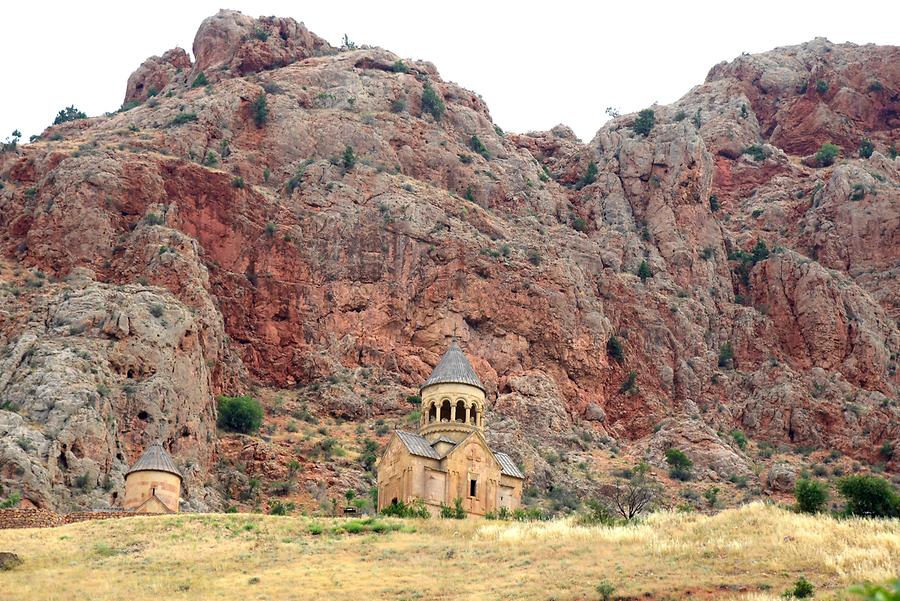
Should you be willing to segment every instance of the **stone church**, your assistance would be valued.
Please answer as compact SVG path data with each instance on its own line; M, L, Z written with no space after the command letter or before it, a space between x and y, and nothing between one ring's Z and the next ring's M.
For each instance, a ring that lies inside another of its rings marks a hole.
M378 511L398 500L408 504L421 499L433 515L439 515L441 505L453 506L456 499L461 499L463 508L470 514L479 515L505 508L513 510L519 507L524 476L509 456L491 449L484 438L485 388L455 339L420 390L421 414L418 432L394 431L377 465Z

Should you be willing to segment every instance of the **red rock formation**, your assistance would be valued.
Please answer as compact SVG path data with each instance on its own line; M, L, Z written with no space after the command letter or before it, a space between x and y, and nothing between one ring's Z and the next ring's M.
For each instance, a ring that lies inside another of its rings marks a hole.
M898 163L885 155L894 128L889 100L866 108L834 89L818 101L842 119L812 119L794 85L821 76L861 94L863 78L876 74L886 95L897 89L895 48L826 44L818 41L716 66L706 81L672 106L654 107L657 123L646 138L632 132L633 114L615 118L584 145L562 126L550 132L503 136L478 95L441 80L436 68L373 48L338 52L291 19L254 19L224 10L204 22L196 37L191 77L167 79L168 94L124 113L57 126L41 141L0 156L0 242L8 262L62 279L87 266L102 286L132 294L131 285L150 286L193 318L191 343L177 344L161 365L177 364L188 355L204 362L203 387L180 410L200 421L167 425L160 435L198 451L197 481L212 467L205 433L212 435L213 394L247 390L246 370L260 383L298 389L331 414L363 421L402 410L401 386L411 391L425 378L452 334L460 337L493 398L491 436L525 465L536 483L589 489L590 482L544 457L546 449L584 452L621 445L662 465L663 446L685 445L706 478L748 473L753 458L734 449L725 432L742 428L751 439L835 448L866 461L879 461L877 447L898 439L897 374ZM876 153L868 160L847 157L832 169L807 168L799 160L824 140L848 141L865 135L876 141ZM53 301L41 291L15 297L9 284L0 298L0 332L8 345L24 330L34 306ZM140 429L131 406L121 405L90 425L91 435L123 445ZM287 451L228 441L222 452L276 478ZM138 98L176 63L150 60L130 79L128 98ZM364 369L382 374L341 394L321 392L320 383L340 373ZM443 115L422 111L426 80L446 104ZM25 414L36 424L45 418L40 403L18 388ZM265 91L270 113L265 123L255 124L249 104ZM106 450L95 458L106 474L121 471L125 462ZM55 478L34 472L34 488L53 502ZM198 506L218 505L214 489L188 487ZM749 252L758 239L788 250L750 259ZM176 370L165 381L158 368L151 380L185 385L198 375ZM607 341L615 334L625 351L621 362L607 356ZM0 452L22 465L30 456L0 442ZM189 87L201 70L213 84L209 91ZM752 143L764 150L760 161L742 153ZM98 346L102 362L123 364ZM653 275L642 280L636 275L643 262ZM15 417L4 422L32 435ZM0 380L0 402L12 397ZM356 164L341 158L349 145Z

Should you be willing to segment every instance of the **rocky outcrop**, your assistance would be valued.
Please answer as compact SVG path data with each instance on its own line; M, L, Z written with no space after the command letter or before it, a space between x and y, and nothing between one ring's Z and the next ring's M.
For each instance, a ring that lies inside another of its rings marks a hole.
M124 104L139 103L168 90L170 85L178 81L184 83L192 66L191 60L185 51L179 47L166 52L161 56L154 56L147 59L129 78L127 84Z
M312 33L302 24L290 18L262 17L256 19L231 10L220 10L217 14L206 19L202 22L193 42L193 51L196 62L194 66L194 74L205 73L207 78L218 79L220 71L239 76L285 66L302 59L335 51L326 41Z
M198 30L191 74L169 74L176 59L149 61L134 75L134 100L167 75L166 93L131 110L52 128L59 134L0 156L0 242L5 260L0 326L11 354L0 366L0 394L25 412L0 411L4 481L22 483L31 500L48 506L108 504L126 464L151 436L161 436L190 466L186 496L199 507L221 503L207 479L216 456L214 395L247 391L251 381L300 391L325 414L362 423L400 415L452 336L458 336L488 389L491 444L515 457L541 491L560 485L589 493L593 485L580 467L616 450L665 470L665 450L683 446L703 479L743 478L759 465L724 434L740 428L751 440L839 449L862 461L884 461L877 448L898 439L897 312L897 160L889 158L892 101L879 99L872 114L828 94L818 99L846 125L796 116L804 105L793 83L815 76L859 92L862 78L876 74L885 91L896 90L894 49L812 43L716 66L706 81L670 106L654 106L654 125L641 132L634 114L613 118L585 145L566 126L517 136L499 131L478 94L442 80L435 66L374 48L336 50L291 19L253 18L222 10ZM320 463L285 442L227 439L217 449L253 473L280 479L291 456L336 486L364 486L364 474ZM867 134L877 147L870 159L843 156L834 167L804 166L802 158L824 139L845 140ZM221 477L233 493L250 477L237 468ZM111 491L71 489L85 473ZM269 112L260 120L250 105L264 93ZM22 360L33 347L44 363ZM190 87L201 71L210 85ZM90 277L63 282L88 267ZM165 318L145 317L158 304ZM134 381L133 399L119 390ZM70 323L52 325L59 310Z

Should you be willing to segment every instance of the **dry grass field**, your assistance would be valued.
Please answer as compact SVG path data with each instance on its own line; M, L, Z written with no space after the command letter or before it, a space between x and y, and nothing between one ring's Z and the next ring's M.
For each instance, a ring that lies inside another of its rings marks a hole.
M848 598L847 587L863 581L884 582L900 573L900 521L829 518L798 515L758 502L712 516L678 513L654 513L639 524L619 527L582 527L565 520L541 523L435 520L379 520L373 522L243 514L187 515L84 522L54 529L0 531L0 551L16 551L25 564L0 574L0 599L22 601L207 599L262 600L318 599L337 600L412 599L556 600L601 599L596 585L605 580L615 587L612 597L654 599L700 598L775 599L802 574L816 586L816 598Z

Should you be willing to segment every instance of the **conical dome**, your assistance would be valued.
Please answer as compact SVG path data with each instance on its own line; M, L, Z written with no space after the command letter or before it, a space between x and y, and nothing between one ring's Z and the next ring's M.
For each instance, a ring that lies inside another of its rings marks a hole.
M149 446L133 466L128 471L126 475L136 472L143 471L158 471L172 473L182 479L182 476L171 457L164 449L158 441Z
M444 383L452 383L465 384L477 387L484 392L484 387L478 376L465 355L454 339L448 349L442 357L430 376L420 389L423 389L433 384Z

